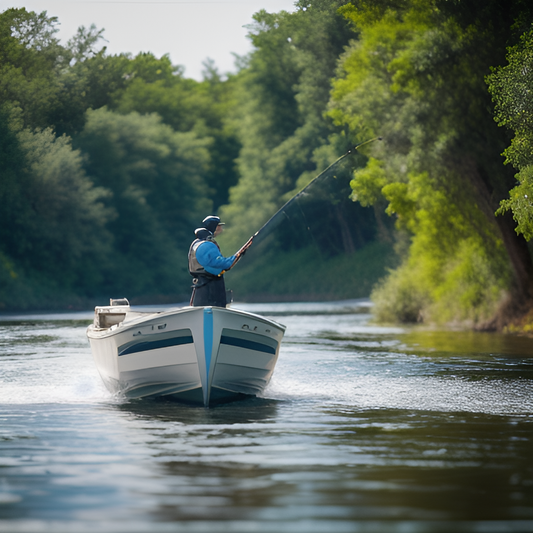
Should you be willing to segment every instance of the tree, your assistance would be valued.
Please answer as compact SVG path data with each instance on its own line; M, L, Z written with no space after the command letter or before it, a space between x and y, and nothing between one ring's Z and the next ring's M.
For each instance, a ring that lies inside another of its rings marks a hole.
M213 202L214 209L227 202L229 188L237 182L237 173L234 161L238 155L240 144L236 136L235 129L227 118L231 113L231 109L237 105L234 94L234 80L231 78L223 82L217 74L215 66L209 62L206 67L206 79L202 82L184 78L182 74L182 68L172 66L167 55L159 59L151 54L140 54L131 61L129 68L131 81L125 89L116 93L115 102L109 107L123 114L135 111L144 114L157 113L163 121L177 131L185 132L192 131L209 142L209 148L211 156L210 165L206 175L206 194Z
M117 217L108 226L114 238L115 269L110 272L105 285L109 291L132 295L147 295L182 294L188 291L188 277L186 255L194 230L210 209L210 202L206 199L204 178L209 159L206 143L191 132L176 132L162 122L158 115L141 115L135 112L123 116L103 108L89 112L83 132L76 138L76 144L87 156L86 169L98 185L108 188L112 193L107 202L108 207L117 213Z
M334 83L331 115L339 125L344 125L356 134L383 135L386 140L381 147L375 146L374 161L366 170L356 173L353 184L355 198L385 200L389 213L397 216L399 226L411 234L411 243L402 268L381 288L382 302L399 302L391 307L399 309L406 294L413 295L411 308L402 318L466 318L479 322L494 313L504 288L514 288L515 303L532 291L533 265L524 241L516 238L508 219L493 217L497 203L510 188L510 176L499 158L507 139L493 125L484 78L492 65L503 61L505 46L513 37L513 22L520 16L531 15L529 5L519 0L504 6L497 2L480 3L473 1L451 2L424 0L398 3L386 1L374 3L371 8L364 2L356 2L342 10L360 32L360 38L345 56L342 69Z
M55 36L58 23L57 17L48 17L46 13L29 12L23 9L9 9L0 14L0 101L22 110L23 126L40 129L50 127L59 135L65 134L72 136L83 128L86 110L112 104L115 94L126 87L130 80L128 67L132 61L126 56L106 56L104 48L98 49L97 44L102 38L103 30L97 30L93 25L88 30L82 26L64 48Z
M49 113L58 103L58 95L60 88L57 78L57 73L64 61L64 51L55 37L58 21L56 17L47 17L46 12L39 14L22 9L9 9L0 14L0 101L20 108L25 127L40 128L49 126Z
M508 65L496 68L491 75L487 77L490 92L496 105L495 114L495 120L501 126L505 126L513 131L515 135L510 146L505 150L506 162L511 164L520 172L515 176L519 184L510 191L510 198L501 201L501 206L497 213L502 214L510 210L514 219L517 223L516 232L523 235L529 242L533 237L533 117L533 96L530 91L533 84L533 29L522 35L520 43L509 49L507 57Z
M69 50L71 58L70 63L84 61L99 54L102 50L97 50L96 46L99 41L104 39L103 36L104 29L98 30L95 24L92 24L88 29L84 26L80 26L77 31L76 35L71 38L67 43L67 49Z
M67 294L81 296L94 295L102 278L102 265L108 255L111 236L105 228L113 213L102 205L108 193L105 189L95 187L82 168L80 153L72 149L69 138L55 136L51 129L33 131L20 128L21 121L4 111L0 116L0 159L1 163L0 198L0 264L0 278L4 278L0 295L0 304L26 307L38 304L38 300L52 302L54 298L61 299Z
M25 220L27 226L25 232L31 252L24 256L26 268L33 268L38 264L38 271L71 287L80 287L91 290L89 280L95 281L101 277L98 273L98 260L108 248L110 237L104 226L114 214L103 206L103 200L110 194L103 188L95 187L84 171L80 152L72 149L70 139L65 136L56 137L51 129L33 132L26 129L20 132L18 136L27 161L27 170L31 176L31 188L24 194L32 212Z
M269 13L263 10L255 14L249 36L255 49L238 79L237 96L240 106L236 111L234 119L242 145L237 162L240 177L237 185L230 190L230 203L221 210L222 215L229 223L225 242L231 247L240 246L248 238L251 229L258 229L298 189L304 186L349 147L349 141L341 137L329 139L340 132L324 114L329 97L330 81L334 74L337 59L353 35L348 24L336 11L346 1L298 1L296 13Z

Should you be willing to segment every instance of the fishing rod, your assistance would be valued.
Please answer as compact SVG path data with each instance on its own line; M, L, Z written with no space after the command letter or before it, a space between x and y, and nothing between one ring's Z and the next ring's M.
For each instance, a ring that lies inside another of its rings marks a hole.
M331 164L281 207L256 233L236 252L234 261L227 269L221 272L220 276L232 268L240 259L252 244L254 241L257 242L260 235L268 226L273 224L273 228L280 224L283 219L283 215L288 218L285 211L289 206L295 202L305 193L307 189L345 158L361 147L377 140L382 140L382 137L375 137L353 147Z

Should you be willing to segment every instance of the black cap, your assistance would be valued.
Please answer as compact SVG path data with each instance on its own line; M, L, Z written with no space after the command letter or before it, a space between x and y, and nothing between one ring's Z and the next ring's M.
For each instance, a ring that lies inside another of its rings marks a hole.
M203 227L210 231L212 233L214 233L218 225L223 225L225 224L219 220L221 219L217 216L207 216L202 222Z

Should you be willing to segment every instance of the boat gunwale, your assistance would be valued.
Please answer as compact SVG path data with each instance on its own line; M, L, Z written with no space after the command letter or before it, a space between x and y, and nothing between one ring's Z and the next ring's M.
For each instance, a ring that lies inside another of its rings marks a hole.
M196 307L190 306L179 308L172 308L161 311L136 311L130 309L130 313L140 314L130 320L127 320L128 311L123 321L107 328L96 328L93 323L87 327L86 335L90 338L99 339L114 335L120 332L124 332L131 327L135 327L152 319L156 320L170 315L179 314L196 310L203 313L204 309L211 309L225 313L237 314L244 317L249 317L282 330L284 333L286 330L286 326L278 322L254 313L248 311L237 309L212 306L200 306Z

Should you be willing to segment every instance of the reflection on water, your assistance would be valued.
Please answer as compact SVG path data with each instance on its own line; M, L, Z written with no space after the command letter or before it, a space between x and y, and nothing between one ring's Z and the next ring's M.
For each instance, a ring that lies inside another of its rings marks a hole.
M460 355L476 354L496 354L504 356L533 358L532 343L531 338L512 335L507 335L496 333L465 331L439 331L414 328L402 338L407 348L419 352L423 351L434 352L449 352Z
M39 531L268 532L322 532L533 531L533 394L533 341L527 338L466 332L443 332L414 328L382 328L371 324L367 301L333 304L280 304L248 306L250 311L271 316L288 326L274 377L263 398L250 399L207 409L166 401L126 400L108 395L97 376L85 336L86 321L41 317L0 322L0 531L29 532Z
M277 414L277 407L280 402L276 400L264 398L249 398L219 405L213 408L206 409L199 406L193 406L170 399L158 398L146 400L131 400L117 405L116 409L124 413L132 415L138 418L178 423L186 426L211 425L250 424L274 419Z

